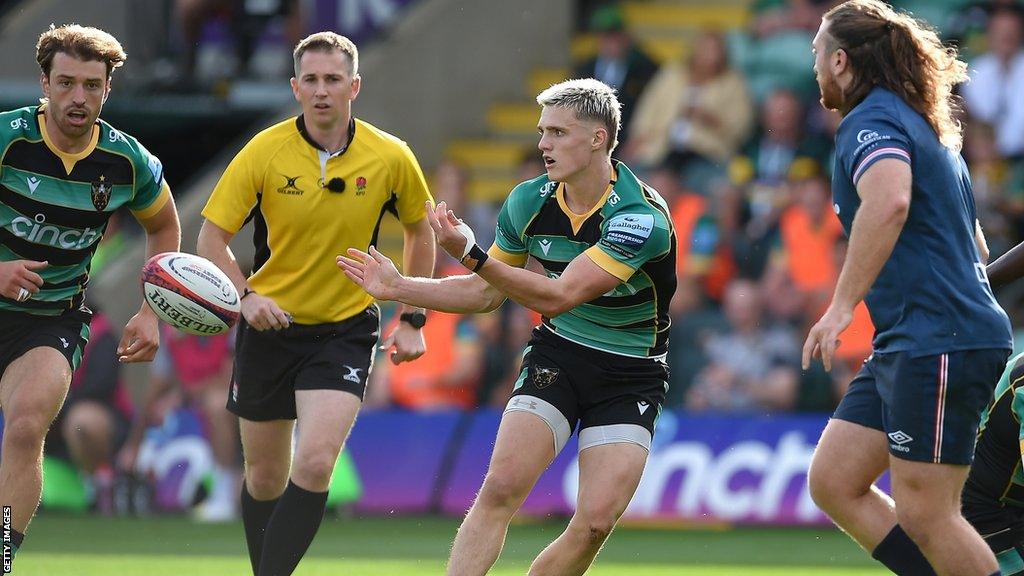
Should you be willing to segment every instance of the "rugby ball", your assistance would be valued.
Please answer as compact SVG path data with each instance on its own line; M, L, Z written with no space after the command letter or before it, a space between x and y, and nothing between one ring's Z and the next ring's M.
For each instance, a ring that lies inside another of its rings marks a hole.
M195 255L179 252L169 252L156 255L149 259L143 268L141 282L144 299L150 307L161 319L180 331L195 335L215 335L228 331L234 324L240 315L240 300L237 292L231 281L218 267L208 260Z

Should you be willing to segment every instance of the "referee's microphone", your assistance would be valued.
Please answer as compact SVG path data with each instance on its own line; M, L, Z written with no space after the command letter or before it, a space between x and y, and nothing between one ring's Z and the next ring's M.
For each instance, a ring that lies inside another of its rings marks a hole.
M335 193L340 193L344 191L346 186L345 182L342 178L338 177L334 177L327 182L326 187L330 192Z

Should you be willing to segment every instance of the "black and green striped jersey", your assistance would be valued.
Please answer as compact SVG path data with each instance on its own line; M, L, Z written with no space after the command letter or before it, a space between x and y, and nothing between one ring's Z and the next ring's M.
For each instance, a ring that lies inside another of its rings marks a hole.
M1024 447L1024 431L1021 426L1024 415L1024 352L1012 358L996 387L993 400L982 416L975 449L975 456L964 490L965 513L970 517L975 511L966 509L969 506L1015 507L1024 508L1024 472L1022 468L1022 451Z
M618 354L636 357L656 357L666 353L670 321L668 306L676 287L675 261L676 239L666 203L656 191L642 182L622 163L614 161L614 173L604 197L586 214L574 214L565 203L563 184L551 181L545 175L518 185L506 200L498 217L496 238L489 254L509 264L523 266L529 256L541 264L549 277L558 277L573 259L583 254L622 281L615 289L554 318L543 318L544 325L558 335L582 345Z
M80 153L69 154L56 147L46 133L44 106L33 106L0 114L0 262L24 259L49 262L49 266L38 271L45 282L40 291L25 303L0 297L0 310L17 311L38 315L58 315L81 307L89 277L91 259L113 213L124 205L139 219L151 217L165 205L170 193L164 180L162 164L136 140L102 121L97 122L90 145Z

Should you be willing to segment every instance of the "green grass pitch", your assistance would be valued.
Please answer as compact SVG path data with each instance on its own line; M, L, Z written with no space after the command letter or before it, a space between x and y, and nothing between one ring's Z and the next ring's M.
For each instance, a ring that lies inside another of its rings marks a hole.
M112 519L44 514L35 520L14 567L14 574L37 576L112 576L213 576L250 574L241 524L202 525L180 518ZM832 530L777 529L681 530L619 527L588 574L596 576L827 576L880 575L888 573L840 533ZM339 519L327 518L296 576L358 575L363 576L421 576L442 574L448 548L457 526L457 520L432 518L375 518ZM491 574L501 576L524 575L532 558L563 529L563 521L535 524L515 524L510 530L503 555Z

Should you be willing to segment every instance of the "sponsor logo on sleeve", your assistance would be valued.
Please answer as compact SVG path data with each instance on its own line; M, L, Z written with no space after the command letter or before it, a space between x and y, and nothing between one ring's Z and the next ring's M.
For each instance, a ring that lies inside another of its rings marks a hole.
M162 164L156 156L150 155L148 161L148 167L152 174L155 181L159 182L162 176L163 171Z
M604 238L609 243L617 244L630 249L637 249L643 246L653 231L654 225L654 216L650 214L622 214L612 218L608 225Z
M865 149L871 148L879 144L884 141L892 140L893 136L885 134L879 134L876 130L864 129L858 132L856 137L858 145L853 154L855 158L862 153Z
M871 130L860 130L857 135L857 139L858 143L863 143L878 139L880 138L879 134L875 131Z

